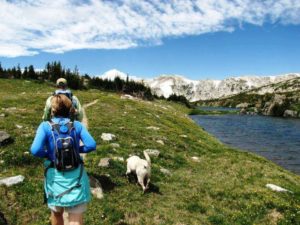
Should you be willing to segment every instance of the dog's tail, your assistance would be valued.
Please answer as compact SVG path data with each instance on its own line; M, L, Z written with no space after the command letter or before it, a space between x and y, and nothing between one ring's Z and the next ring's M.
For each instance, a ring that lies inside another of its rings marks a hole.
M151 160L147 152L145 151L143 151L145 158L149 165L151 165Z

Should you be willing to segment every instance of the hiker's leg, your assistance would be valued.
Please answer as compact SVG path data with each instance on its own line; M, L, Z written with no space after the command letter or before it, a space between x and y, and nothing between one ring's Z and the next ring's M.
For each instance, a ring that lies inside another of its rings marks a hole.
M83 223L83 213L69 213L69 225L82 225Z
M59 212L57 212L51 211L51 224L54 225L64 225L63 216L63 211Z
M83 214L87 209L87 204L85 203L77 205L76 206L67 208L66 211L68 212L69 216L69 225L82 225L83 223Z

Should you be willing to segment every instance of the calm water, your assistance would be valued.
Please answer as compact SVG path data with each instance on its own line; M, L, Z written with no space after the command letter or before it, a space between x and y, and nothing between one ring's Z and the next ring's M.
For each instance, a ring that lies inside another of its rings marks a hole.
M224 143L235 147L253 152L263 156L271 160L285 168L298 174L300 174L300 119L288 119L271 117L259 116L233 115L198 115L190 117L207 131L215 136Z

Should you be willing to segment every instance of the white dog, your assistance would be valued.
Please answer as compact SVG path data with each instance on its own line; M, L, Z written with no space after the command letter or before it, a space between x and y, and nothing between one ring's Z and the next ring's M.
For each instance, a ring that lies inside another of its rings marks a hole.
M144 152L143 152L146 159L146 160L139 158L141 157L136 156L132 156L127 159L127 168L126 175L129 175L130 173L134 173L137 175L138 183L142 186L143 190L144 193L149 187L151 172L151 161L149 156L145 150Z

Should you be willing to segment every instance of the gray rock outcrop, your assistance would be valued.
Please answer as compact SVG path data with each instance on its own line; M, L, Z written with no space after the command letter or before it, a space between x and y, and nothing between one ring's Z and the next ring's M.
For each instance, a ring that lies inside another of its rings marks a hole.
M0 131L0 146L3 146L8 144L12 142L12 139L10 135L4 131Z
M110 160L112 159L108 158L104 158L100 159L100 161L98 165L100 167L109 167L110 163Z
M289 110L285 110L283 116L284 117L289 117L296 118L298 116L298 112L297 111Z
M17 176L9 177L1 179L0 180L0 185L7 185L5 186L9 187L16 184L23 182L24 178L25 180L24 176L20 175Z
M156 149L146 149L145 152L147 152L149 156L153 156L158 157L160 153L160 151Z
M241 103L237 105L236 104L236 108L248 108L249 104L250 103Z
M114 134L108 133L102 133L101 138L103 141L112 141L116 140L116 136Z
M96 198L101 199L104 197L103 194L103 192L101 184L97 179L92 176L89 177L90 182L91 192Z
M160 172L161 172L166 175L170 176L171 174L171 173L168 169L164 168L160 168Z

